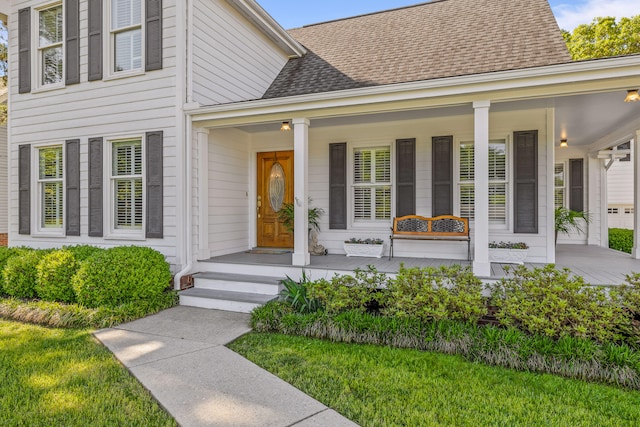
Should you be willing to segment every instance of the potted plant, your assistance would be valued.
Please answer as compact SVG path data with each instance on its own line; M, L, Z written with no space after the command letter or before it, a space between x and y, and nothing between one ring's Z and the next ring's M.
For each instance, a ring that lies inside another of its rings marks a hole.
M584 233L583 225L585 225L591 222L591 216L588 212L580 211L574 211L563 207L555 208L555 241L557 244L558 233L561 232L567 234L573 231L580 233Z
M528 252L528 245L523 242L502 242L496 243L496 241L489 243L489 255L490 261L501 263L523 264Z
M295 207L293 203L284 203L281 209L278 213L278 219L282 221L285 228L290 232L294 232L294 219ZM324 210L318 207L308 208L308 218L309 230L314 230L318 232L320 231L319 222L320 217L324 214ZM308 202L312 202L310 198Z
M375 257L380 258L383 256L384 246L384 240L377 238L369 238L365 239L357 238L351 238L345 241L343 246L347 256L350 257Z

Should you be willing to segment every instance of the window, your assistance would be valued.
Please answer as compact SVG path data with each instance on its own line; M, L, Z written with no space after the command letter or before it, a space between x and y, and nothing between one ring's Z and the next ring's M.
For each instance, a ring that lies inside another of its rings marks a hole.
M37 149L38 167L37 185L38 203L38 229L42 231L62 231L63 225L64 194L63 173L63 146L51 146Z
M59 84L63 83L63 15L62 4L60 3L39 10L37 14L38 24L38 61L38 77L40 86Z
M507 161L507 147L506 140L490 140L489 145L489 220L490 224L507 225L508 176ZM461 142L459 148L458 198L459 208L459 216L474 219L474 182L475 178L474 157L474 142Z
M353 194L353 213L354 223L386 220L391 220L391 151L389 146L376 148L356 149L354 153Z
M554 169L554 205L556 209L561 208L565 206L566 182L565 167L565 163L556 163Z
M113 52L113 65L112 72L118 72L138 70L142 69L143 46L142 35L142 5L141 0L111 0L111 40Z
M111 225L113 233L135 233L142 232L143 222L143 156L142 141L140 138L115 141L111 145L111 187L113 215Z
M624 213L628 215L629 214L634 214L634 208L625 208L624 211Z
M619 208L608 208L608 214L619 214Z

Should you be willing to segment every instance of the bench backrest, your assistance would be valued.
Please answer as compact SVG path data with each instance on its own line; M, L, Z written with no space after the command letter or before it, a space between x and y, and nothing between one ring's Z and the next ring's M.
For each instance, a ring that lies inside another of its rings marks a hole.
M408 215L406 216L394 218L393 227L393 234L415 235L424 234L450 236L469 236L469 228L468 219L450 215L446 215L430 218L414 215Z

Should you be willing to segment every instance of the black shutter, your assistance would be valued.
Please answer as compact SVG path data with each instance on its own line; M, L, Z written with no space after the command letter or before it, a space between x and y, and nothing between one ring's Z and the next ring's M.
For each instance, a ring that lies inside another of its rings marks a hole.
M94 237L103 237L103 137L89 138L89 230L88 235Z
M453 136L432 137L432 216L447 215L453 214Z
M538 131L530 131L514 132L514 208L515 212L514 225L514 233L538 233L538 175L537 158L538 148Z
M18 185L19 201L18 209L19 207L19 234L30 234L31 215L30 208L30 189L31 185L30 181L31 173L31 169L30 165L31 161L31 149L30 145L19 145L19 168L18 175L19 183Z
M88 81L102 80L103 76L103 43L102 39L103 23L103 4L102 0L88 0Z
M71 236L80 236L80 139L66 140L65 167L66 182L65 191L66 204L65 215L66 235Z
M30 51L31 43L31 28L30 30L31 19L30 8L19 9L18 16L18 63L19 93L27 93L31 91L31 55Z
M145 52L146 50L145 70L148 71L162 69L162 0L146 0L145 11L146 9L146 23Z
M583 159L569 159L569 184L570 188L569 199L569 209L578 212L583 212L584 208L584 163Z
M396 141L396 216L415 215L416 211L416 200L415 195L416 179L415 175L416 167L416 141L414 137L411 139L402 139Z
M80 68L79 59L80 55L79 24L79 0L66 0L64 5L65 13L65 77L65 84L69 85L80 83Z
M163 131L146 132L146 238L163 238Z
M332 143L329 147L330 151L329 156L329 229L347 229L347 143Z

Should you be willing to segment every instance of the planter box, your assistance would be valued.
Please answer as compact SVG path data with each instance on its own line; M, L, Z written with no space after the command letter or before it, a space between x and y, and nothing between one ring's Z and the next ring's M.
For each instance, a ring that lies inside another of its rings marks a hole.
M384 248L384 244L368 244L348 243L344 243L344 249L346 253L347 257L373 257L380 258L383 256Z
M502 263L519 264L523 264L526 258L528 253L528 249L505 249L489 248L489 260L492 262Z

